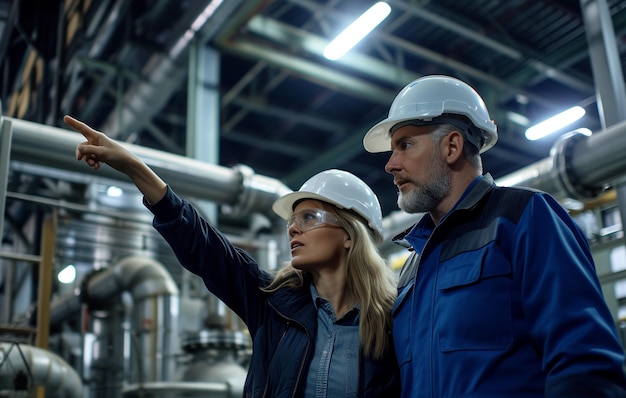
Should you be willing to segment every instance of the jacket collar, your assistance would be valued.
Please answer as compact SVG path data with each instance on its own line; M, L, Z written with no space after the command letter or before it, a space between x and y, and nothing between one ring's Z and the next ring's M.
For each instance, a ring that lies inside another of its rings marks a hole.
M311 280L309 276L304 278L303 285L297 288L282 288L271 294L269 301L270 306L276 310L280 315L290 320L295 321L309 328L313 328L317 323L317 316L315 306L310 291L310 286Z
M465 192L461 199L453 209L452 211L462 210L468 210L476 206L483 196L494 188L495 183L492 177L488 172L482 176L477 177L477 181L469 190Z

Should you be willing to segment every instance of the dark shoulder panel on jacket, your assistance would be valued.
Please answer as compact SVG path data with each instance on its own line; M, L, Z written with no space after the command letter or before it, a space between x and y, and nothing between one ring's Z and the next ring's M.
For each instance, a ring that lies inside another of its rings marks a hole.
M498 239L499 225L504 217L513 224L517 224L531 197L539 191L525 188L511 187L495 187L474 206L470 209L460 210L454 214L454 219L449 219L447 225L445 243L440 254L440 262L462 253L477 250Z
M491 214L497 217L506 217L516 224L531 197L536 193L541 192L533 189L522 187L496 187L491 192L486 204L490 210L485 212L485 214Z

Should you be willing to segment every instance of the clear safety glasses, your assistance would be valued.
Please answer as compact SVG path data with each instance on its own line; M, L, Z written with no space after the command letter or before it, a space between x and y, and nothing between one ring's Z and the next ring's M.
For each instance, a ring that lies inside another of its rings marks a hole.
M288 230L293 224L302 232L304 232L318 227L331 225L334 226L341 226L338 218L333 214L320 209L305 209L292 214L287 221L287 226Z

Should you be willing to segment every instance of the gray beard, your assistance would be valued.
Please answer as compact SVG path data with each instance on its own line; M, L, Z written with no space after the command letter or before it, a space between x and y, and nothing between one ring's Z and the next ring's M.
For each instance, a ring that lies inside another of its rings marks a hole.
M440 164L434 164L433 171L428 181L422 184L414 183L415 187L406 194L399 193L398 202L397 202L400 209L408 213L416 213L429 212L434 209L449 195L451 188L451 177L446 165L441 162L436 162Z

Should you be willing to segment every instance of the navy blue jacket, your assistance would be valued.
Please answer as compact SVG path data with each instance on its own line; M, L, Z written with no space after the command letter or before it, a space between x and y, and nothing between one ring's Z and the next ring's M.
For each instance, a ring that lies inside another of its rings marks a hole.
M247 324L253 343L253 349L244 390L244 397L282 398L303 396L308 372L308 364L313 355L316 338L317 315L308 284L296 289L284 288L270 294L259 290L270 283L272 276L258 266L257 262L244 251L232 245L225 236L203 219L187 201L181 200L169 187L166 196L155 205L146 205L155 216L153 225L171 246L181 264L191 272L201 277L209 290L237 314ZM361 355L359 371L359 397L399 397L399 376L394 350L392 346L384 360L374 361Z

